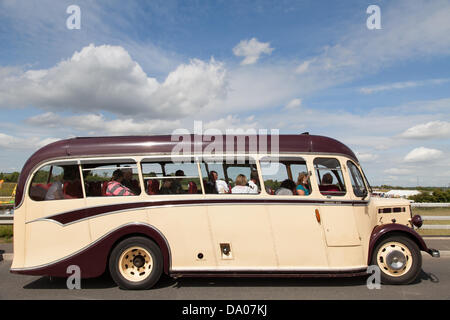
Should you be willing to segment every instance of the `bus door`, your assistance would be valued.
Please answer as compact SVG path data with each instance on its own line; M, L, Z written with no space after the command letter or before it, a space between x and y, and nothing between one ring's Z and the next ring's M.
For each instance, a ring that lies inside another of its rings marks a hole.
M280 269L309 270L328 268L327 249L324 237L322 227L317 221L314 213L315 205L312 200L312 195L304 196L296 196L296 182L300 173L308 171L306 161L300 157L264 157L260 162L262 176L266 190L274 191L269 193L267 209L269 213L275 248Z
M342 169L339 161L335 158L314 158L314 166L319 190L321 195L326 197L324 202L318 206L318 211L325 234L327 246L331 247L352 246L359 246L361 242L355 219L353 207L353 201L348 197Z

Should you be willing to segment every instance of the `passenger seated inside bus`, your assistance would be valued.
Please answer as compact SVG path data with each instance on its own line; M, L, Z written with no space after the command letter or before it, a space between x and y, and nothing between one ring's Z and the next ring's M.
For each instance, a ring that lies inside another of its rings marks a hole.
M77 166L65 166L63 177L51 184L45 195L45 200L56 200L63 199L82 198L81 187L81 182L79 178L79 172Z
M256 170L252 170L250 175L250 179L248 183L248 185L254 192L255 193L259 193L260 188L259 187L259 180L258 173Z
M217 194L221 193L221 194L230 192L230 189L228 185L224 180L218 179L218 173L215 171L210 171L209 175L208 176L209 180L204 183L205 191L206 194Z
M189 181L188 184L188 193L190 194L194 194L201 193L201 191L199 192L198 188L195 182L191 181Z
M161 189L160 187L159 193L162 194L174 194L173 189L172 184L173 186L173 180L171 179L164 179L162 182Z
M289 179L286 179L281 183L279 188L275 191L275 195L292 195L297 194L296 190L296 186L295 182Z
M147 193L150 195L154 195L159 194L160 184L158 180L156 179L152 179L147 182L148 186L147 189Z
M308 184L309 174L305 172L301 172L298 177L296 191L298 195L303 195L307 196L311 193L310 192Z
M218 175L217 176L217 172L214 171L216 176L215 184L217 192L220 194L226 193L230 193L230 188L226 181L219 179L217 179Z
M121 169L117 169L113 172L112 179L112 180L107 183L106 192L106 196L131 196L135 195L130 189L123 185L122 184L122 180L123 182L124 175Z
M205 193L208 194L217 194L218 192L216 186L216 180L218 176L216 171L210 171L208 177L208 181L205 181L204 183Z
M180 194L185 193L182 187L181 180L183 180L179 178L177 179L173 179L170 187L171 189L171 193L174 194ZM183 170L178 170L175 172L175 176L178 177L184 177L185 175Z
M133 173L132 168L128 167L126 167L122 169L123 174L123 178L122 185L126 187L131 190L134 194L140 194L141 190L140 191L139 181L135 179L133 179Z
M341 190L335 185L332 184L333 180L333 178L331 174L329 173L325 173L322 178L322 182L318 189L321 191L328 191L323 194L327 194L327 192L331 194L334 193L340 193Z
M232 188L231 193L236 194L242 194L257 193L257 190L256 192L247 185L247 179L245 175L241 174L239 174L236 178L235 185L236 186Z

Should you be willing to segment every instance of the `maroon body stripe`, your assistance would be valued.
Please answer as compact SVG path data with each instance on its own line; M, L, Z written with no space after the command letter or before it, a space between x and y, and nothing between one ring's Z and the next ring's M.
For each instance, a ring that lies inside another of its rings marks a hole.
M166 241L158 230L151 226L142 224L131 224L122 227L108 234L97 242L79 252L60 261L41 267L26 269L11 269L10 273L32 275L44 275L58 277L67 277L67 267L71 265L76 265L80 267L82 278L93 278L102 275L105 271L108 261L110 251L119 240L132 235L143 235L148 237L157 243L163 256L164 268L164 272L168 275L170 268L170 249Z
M130 210L148 207L179 205L204 205L227 204L257 204L261 205L268 204L315 204L320 205L328 203L336 204L336 202L345 205L352 205L364 203L365 202L351 201L328 201L300 199L299 200L277 199L197 199L193 200L172 200L156 201L140 202L117 204L84 208L58 214L43 218L49 220L53 220L64 225L84 219L92 218L96 216L112 212L119 211Z

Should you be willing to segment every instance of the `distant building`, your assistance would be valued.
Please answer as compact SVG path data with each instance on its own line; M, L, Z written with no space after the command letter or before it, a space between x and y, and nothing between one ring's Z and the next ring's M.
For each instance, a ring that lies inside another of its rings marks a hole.
M421 192L417 190L391 190L385 193L384 192L384 197L395 198L408 198L408 197L420 194Z

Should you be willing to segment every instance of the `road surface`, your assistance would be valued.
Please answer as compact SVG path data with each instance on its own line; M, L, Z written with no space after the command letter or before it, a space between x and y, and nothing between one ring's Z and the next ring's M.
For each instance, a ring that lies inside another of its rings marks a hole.
M143 291L128 291L119 289L108 275L95 279L82 279L80 290L69 290L66 286L66 280L60 278L51 280L47 277L16 275L9 273L11 261L0 261L0 299L132 299L169 299L206 300L210 299L231 300L252 299L250 300L281 299L289 300L294 299L398 299L450 299L450 255L439 258L432 258L423 253L423 266L420 278L416 283L403 286L394 286L382 285L380 289L369 290L366 285L366 278L302 279L252 278L243 279L221 278L188 278L175 280L164 276L154 289Z

